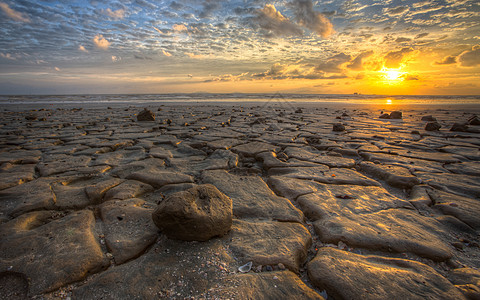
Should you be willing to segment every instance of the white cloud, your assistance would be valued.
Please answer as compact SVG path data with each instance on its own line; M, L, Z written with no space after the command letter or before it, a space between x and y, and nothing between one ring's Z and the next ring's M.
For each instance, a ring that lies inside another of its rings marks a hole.
M262 9L257 10L257 16L255 19L258 23L261 28L270 32L274 35L283 36L302 35L303 31L295 24L285 17L278 11L276 9L274 5L270 4L266 4Z
M112 62L117 62L121 60L121 57L117 56L111 56Z
M14 9L10 8L8 4L1 2L0 3L0 9L10 18L16 21L29 23L30 22L31 22L29 18L22 13L20 12L15 11Z
M104 36L99 34L94 37L93 41L96 47L103 50L107 50L110 45L110 42L103 37Z
M103 13L110 17L114 19L123 19L125 15L125 11L124 9L120 9L113 11L109 8L105 9L107 10L103 10Z
M83 45L79 45L78 50L83 52L88 53L89 52Z
M53 68L58 72L62 71L61 70L60 68L56 67Z
M334 33L333 26L331 22L321 13L317 12L313 9L313 4L311 0L294 0L291 5L293 6L295 15L299 25L303 26L315 32L319 35L325 38L328 37Z
M167 56L168 57L172 56L172 54L164 50L162 50L163 55Z
M173 30L178 33L185 32L189 31L188 30L187 27L183 24L174 24L172 27Z

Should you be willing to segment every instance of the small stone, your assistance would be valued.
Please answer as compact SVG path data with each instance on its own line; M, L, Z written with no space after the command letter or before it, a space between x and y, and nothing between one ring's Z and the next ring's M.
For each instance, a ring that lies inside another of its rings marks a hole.
M262 268L263 266L262 265L258 265L255 269L256 274L257 273L262 272Z
M468 119L467 124L470 125L480 125L480 119L475 115Z
M155 117L154 113L149 110L145 108L144 110L137 115L137 120L140 121L155 121Z
M247 273L251 270L253 263L251 260L250 262L246 263L246 264L239 267L238 270L239 272L243 273Z
M455 247L455 248L459 250L463 250L464 246L464 244L460 242L454 242L450 244Z
M266 271L269 272L273 271L273 267L269 265L268 264L265 268Z
M437 119L431 115L426 115L428 116L424 116L420 119L423 121L433 122L437 121Z
M390 113L390 119L402 119L402 112L398 111L394 111Z
M294 112L297 113L303 113L302 109L300 108L296 108L298 109Z
M281 270L285 270L286 268L284 264L283 263L279 263L278 265L278 269Z
M438 131L441 127L441 125L437 122L430 122L426 124L425 129L427 131Z
M390 119L390 115L386 113L384 113L380 115L379 118L382 119Z
M454 123L451 128L450 131L461 132L466 132L468 130L468 126L466 124L458 123Z
M421 135L419 134L421 133L417 130L414 130L410 132L412 133L411 134Z
M333 131L340 132L345 131L345 126L343 124L339 123L335 123L333 126Z

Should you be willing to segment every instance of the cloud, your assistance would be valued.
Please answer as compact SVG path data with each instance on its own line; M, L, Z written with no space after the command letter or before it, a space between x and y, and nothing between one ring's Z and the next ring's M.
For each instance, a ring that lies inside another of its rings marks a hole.
M172 27L173 30L178 33L185 32L189 31L188 30L187 27L183 24L174 24Z
M480 64L480 45L475 45L477 46L473 46L472 50L465 51L461 53L458 57L458 61L461 67L472 67L479 66Z
M110 42L103 37L104 36L99 34L94 37L93 41L96 47L103 50L107 50L109 48L110 44Z
M324 62L323 62L316 66L316 70L325 72L330 73L339 73L343 72L342 66L352 60L352 56L342 53L340 53L329 58Z
M83 45L79 45L78 50L83 52L88 53L89 52Z
M23 22L27 23L31 22L29 18L22 13L20 12L15 11L14 9L10 8L8 4L1 2L0 3L0 9L10 18L14 20L19 22Z
M419 76L418 75L410 74L404 74L399 77L402 78L406 81L415 81L420 80Z
M187 53L183 53L190 58L195 59L201 59L205 58L205 56L201 54L196 54L188 52L185 52Z
M413 39L409 38L403 37L399 37L394 41L397 43L409 42Z
M374 51L370 50L371 51L366 51L360 54L347 65L347 68L352 69L350 70L360 71L364 69L363 62L363 60L373 55Z
M438 65L445 65L456 64L457 62L457 57L455 56L446 56L441 61L437 61L433 64Z
M409 7L405 6L398 6L396 7L392 7L384 8L383 11L386 15L391 16L395 16L400 15L408 11L409 11Z
M10 53L0 53L0 57L5 58L11 60L16 60L15 56L14 58Z
M313 4L311 0L295 0L289 4L294 9L295 18L299 25L303 26L315 32L319 35L325 38L328 37L334 33L333 26L331 22L322 14L318 12L313 9Z
M117 62L121 60L121 57L117 56L111 56L112 63L113 62Z
M60 68L56 67L54 67L55 71L59 72L62 70Z
M163 55L167 56L168 57L172 56L172 54L164 50L162 50Z
M391 51L386 54L384 58L385 61L384 66L388 68L399 68L406 55L410 54L414 51L413 49L409 47L405 47L400 50L396 51Z
M113 11L109 8L105 9L107 10L102 10L103 13L108 16L114 19L123 19L125 15L125 11L124 9L120 9Z
M254 19L263 30L269 31L270 35L277 36L286 36L303 35L303 31L295 24L285 17L271 4L266 4L263 8L256 11L257 16Z
M427 32L423 32L425 33L421 33L415 36L415 39L419 39L427 36L430 34Z

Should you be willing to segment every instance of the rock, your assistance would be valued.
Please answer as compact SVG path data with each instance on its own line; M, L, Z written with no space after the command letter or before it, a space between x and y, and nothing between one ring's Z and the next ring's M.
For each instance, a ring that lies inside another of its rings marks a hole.
M88 170L88 165L92 158L84 155L76 156L61 154L57 155L53 155L49 157L45 160L37 165L37 169L38 169L41 176L48 176L56 174L63 173L69 171L75 172L79 172L83 170Z
M139 199L131 199L122 201L108 201L100 206L101 217L105 227L105 239L107 247L113 255L116 264L121 264L142 254L149 246L155 242L158 236L158 230L152 220L151 216L154 209L153 205Z
M262 142L250 142L250 143L239 145L232 148L231 149L233 152L241 154L245 156L254 156L259 153L269 151L277 152L280 148L270 144Z
M313 284L320 290L326 289L328 295L338 299L427 299L465 299L461 293L451 283L432 268L416 261L394 258L390 258L372 255L366 256L355 254L337 249L324 247L319 250L315 258L308 265L308 275Z
M358 166L360 170L377 178L385 180L389 185L402 188L410 188L420 183L420 180L415 176L410 173L408 169L402 167L389 165L375 164L371 162L361 162Z
M251 176L245 176L235 175L222 170L204 171L201 178L202 182L213 184L221 191L231 198L233 203L233 214L238 218L260 218L272 220L296 222L301 223L304 219L303 213L294 206L288 199L277 196L260 177L255 175Z
M420 135L420 132L417 130L412 130L411 133L412 134Z
M454 123L451 128L450 131L461 132L467 132L468 130L468 126L466 124L460 123Z
M428 131L437 131L442 127L439 123L435 121L436 122L428 122L425 127L425 130Z
M472 116L472 117L468 119L467 124L470 125L480 125L480 118L479 118L476 115Z
M355 160L348 158L333 156L321 155L323 153L312 147L286 147L285 152L288 156L288 157L311 162L324 165L333 168L352 168L355 164ZM318 167L323 167L325 166L318 165Z
M281 263L289 269L297 273L307 257L307 252L312 242L309 231L302 225L298 223L269 221L252 221L234 220L231 231L228 237L231 238L230 248L237 257L242 258L242 261L253 261L254 265L276 265Z
M421 119L422 121L435 122L437 121L437 119L431 115L426 115L428 116L423 116Z
M128 180L123 182L116 186L110 189L106 192L104 197L104 201L115 200L122 200L134 198L142 195L148 192L151 192L155 189L151 185L147 184L134 180Z
M18 164L5 163L0 166L0 176L2 180L0 183L0 190L15 186L30 181L34 179L35 171L35 164Z
M390 119L390 115L388 113L384 113L380 115L379 118L382 119Z
M186 191L175 193L170 196L158 205L152 216L154 222L160 230L170 238L191 241L205 241L215 236L221 236L228 232L232 224L232 200L221 192L214 186L208 184L194 187Z
M428 194L435 204L433 208L440 210L444 214L453 216L468 225L472 228L476 230L480 230L480 216L478 213L480 210L480 203L478 199L474 199L453 194L433 189L428 189Z
M91 203L97 204L101 203L103 199L106 192L122 183L124 180L116 178L109 178L107 179L99 182L85 187L85 192L89 199L90 199Z
M148 169L140 171L135 172L125 177L128 179L131 179L146 183L156 188L160 188L166 185L171 184L184 183L188 183L195 182L191 176L181 173L161 170L151 168L153 169Z
M394 111L390 113L390 119L402 119L402 112L398 111Z
M466 298L471 299L480 299L480 271L471 268L466 267L462 268L458 268L453 270L449 272L448 277L451 282L463 293Z
M459 195L466 197L471 197L476 199L480 199L480 187L478 184L478 176L472 176L459 174L445 173L439 173L417 172L416 174L422 181L422 182L431 186L436 189L447 192Z
M27 213L3 225L0 231L0 269L5 270L9 269L13 272L22 274L29 280L29 291L31 295L55 290L67 284L81 280L90 273L98 271L108 264L105 258L95 235L95 218L93 212L86 210L82 210L68 215L59 219L55 219L56 212L44 211Z
M144 108L144 110L142 112L138 113L137 117L137 121L155 121L155 114L146 108Z
M336 132L340 132L345 131L345 126L343 124L339 123L335 123L334 125L333 123L333 128L332 130Z
M14 163L29 164L34 164L38 163L42 155L42 152L37 150L27 151L29 150L13 150L15 151L10 151L0 152L0 164L7 162L14 164Z

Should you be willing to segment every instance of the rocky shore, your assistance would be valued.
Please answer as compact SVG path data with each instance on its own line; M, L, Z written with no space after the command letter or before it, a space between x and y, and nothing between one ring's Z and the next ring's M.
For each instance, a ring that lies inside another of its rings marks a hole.
M480 127L474 111L404 108L400 111L382 111L378 108L364 107L340 109L267 102L259 105L170 105L102 108L98 107L12 110L5 106L0 113L0 299L329 299L480 299Z

